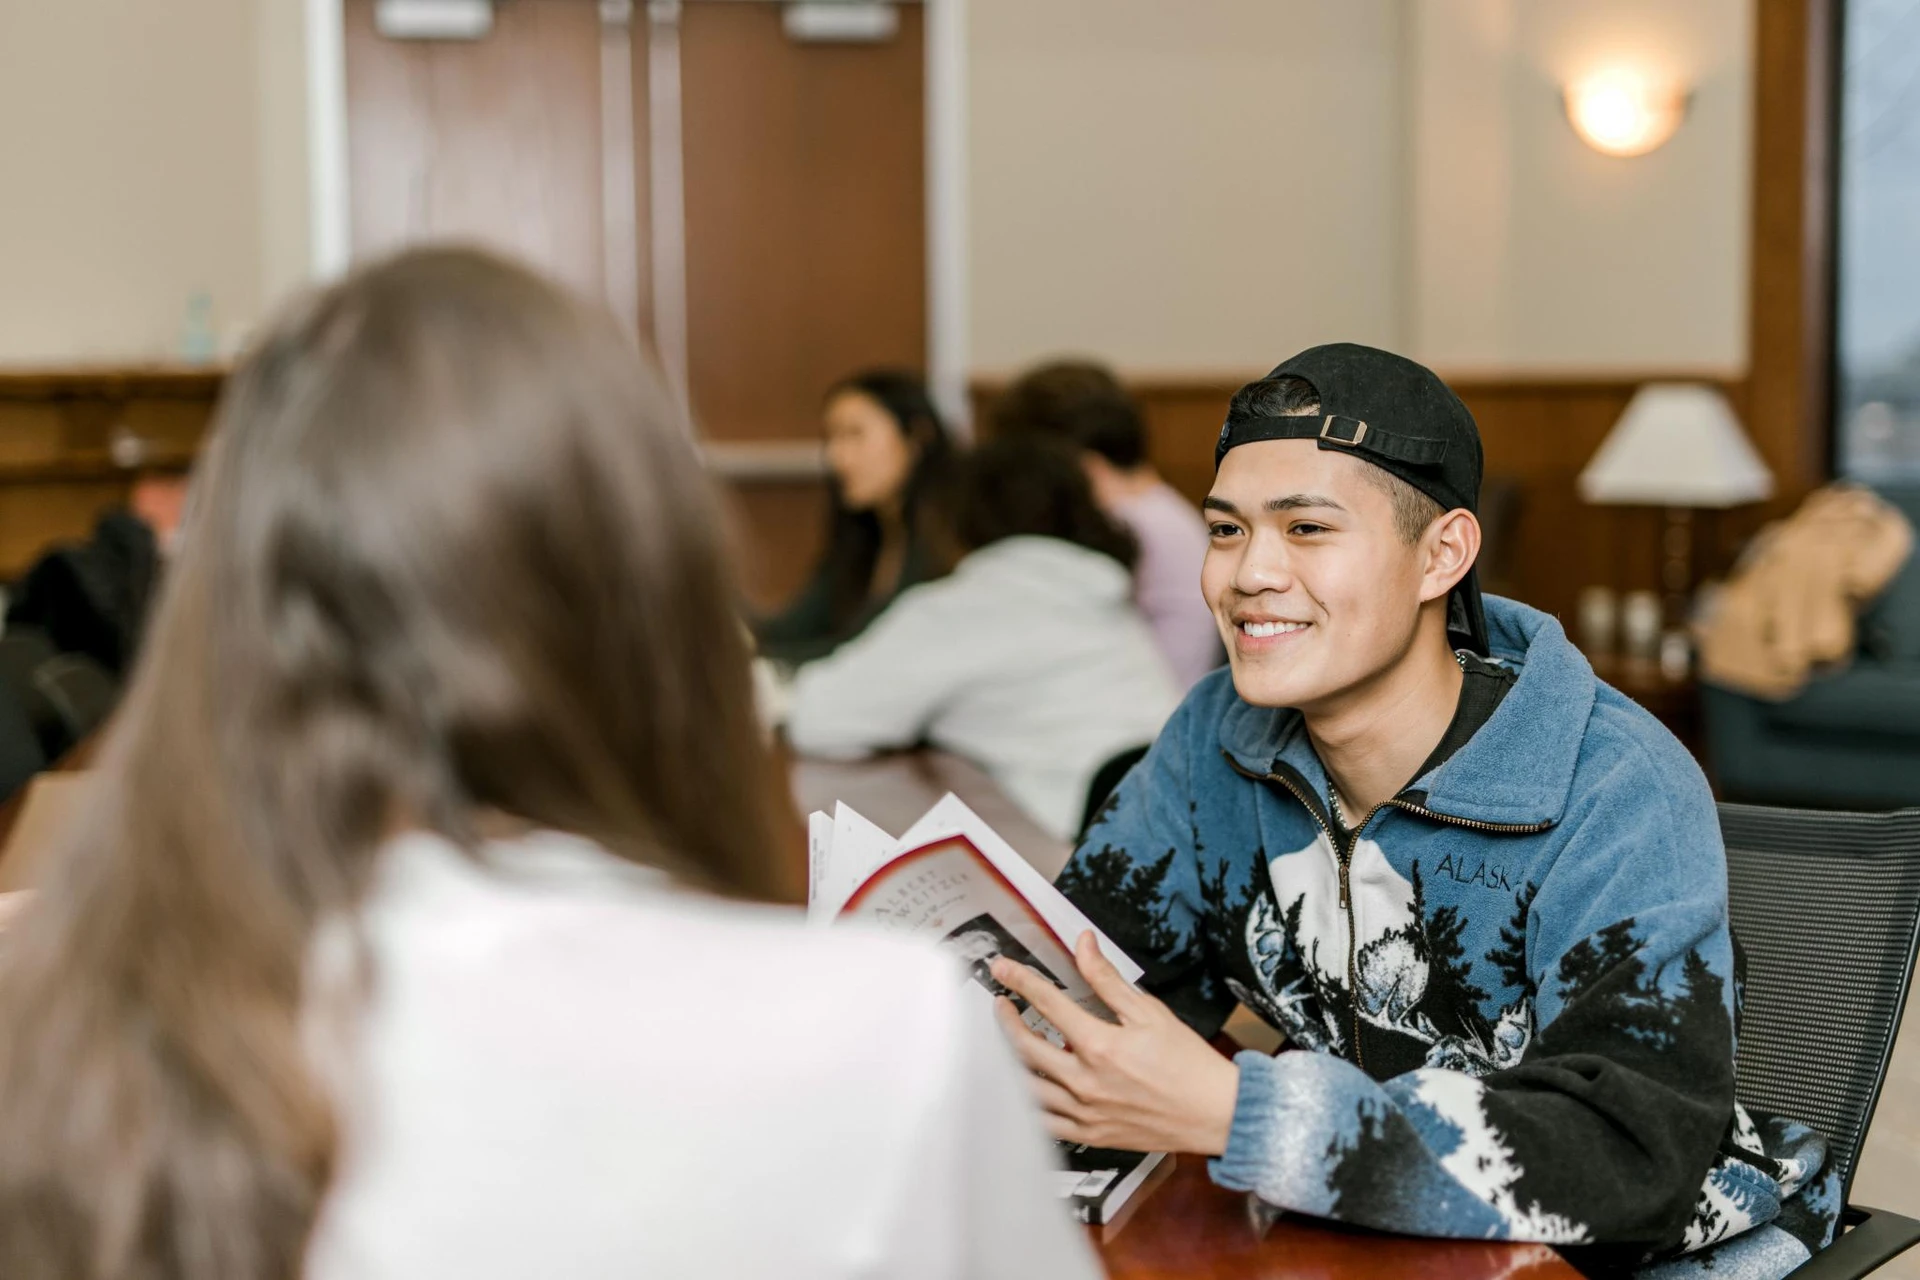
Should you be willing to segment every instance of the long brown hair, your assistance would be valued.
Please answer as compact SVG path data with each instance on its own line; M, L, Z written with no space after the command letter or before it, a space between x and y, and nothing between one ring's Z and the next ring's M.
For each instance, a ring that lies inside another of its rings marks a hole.
M959 456L952 437L921 377L902 369L878 368L847 376L828 390L823 404L849 393L863 395L881 407L916 453L901 496L901 516L909 542L914 543L924 569L950 567L938 564L941 538L945 532L942 505L948 495ZM872 607L873 578L882 547L882 526L877 512L849 509L835 479L829 476L827 528L821 571L827 580L831 624L836 637L855 629Z
M34 905L0 942L0 1274L11 1280L273 1280L297 1276L335 1153L333 1110L302 1046L303 975L317 924L351 914L382 841L400 824L432 829L472 848L476 819L492 811L590 837L614 852L741 897L786 897L790 887L750 694L744 638L709 484L667 398L614 324L527 272L470 251L417 251L370 268L296 306L261 343L228 385L183 538L124 707L104 751L95 808L58 853Z

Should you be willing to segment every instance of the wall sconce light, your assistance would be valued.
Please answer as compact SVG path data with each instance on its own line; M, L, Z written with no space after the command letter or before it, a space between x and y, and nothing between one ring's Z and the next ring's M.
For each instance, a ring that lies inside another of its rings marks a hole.
M1575 132L1593 148L1605 154L1626 157L1643 155L1661 146L1674 134L1686 113L1690 96L1678 88L1662 85L1635 71L1613 70L1596 74L1566 87L1564 97L1566 112Z

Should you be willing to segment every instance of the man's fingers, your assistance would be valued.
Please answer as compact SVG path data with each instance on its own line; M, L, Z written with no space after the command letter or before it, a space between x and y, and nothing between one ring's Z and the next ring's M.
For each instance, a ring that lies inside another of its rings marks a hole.
M995 980L1024 998L1061 1032L1069 1045L1077 1044L1093 1029L1103 1025L1101 1021L1079 1007L1056 985L1030 968L1001 956L991 961L991 971Z
M1076 1120L1047 1111L1043 1116L1049 1136L1057 1140L1077 1145L1100 1146L1092 1130Z
M995 1013L1023 1066L1069 1089L1080 1077L1082 1066L1073 1055L1059 1048L1027 1026L1011 1002L1002 996L995 999Z
M1083 1104L1072 1093L1051 1080L1035 1078L1032 1082L1033 1091L1044 1113L1084 1125L1090 1119Z
M1141 995L1116 969L1100 948L1093 931L1082 931L1075 947L1075 962L1082 976L1100 999L1124 1022L1128 1014L1137 1008Z

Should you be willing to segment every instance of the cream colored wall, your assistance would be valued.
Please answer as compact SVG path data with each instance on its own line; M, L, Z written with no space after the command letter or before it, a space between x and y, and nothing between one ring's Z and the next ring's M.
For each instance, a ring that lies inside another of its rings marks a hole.
M305 276L305 155L298 0L0 0L0 363L60 363L166 359L178 354L189 296L200 289L212 296L216 330L236 335L257 320L269 299Z
M1447 371L1505 373L1745 367L1752 0L1190 0L968 0L970 366L991 376L1052 351L1088 351L1134 372L1240 373L1318 340L1351 339L1396 346ZM1643 59L1694 86L1691 110L1677 136L1659 151L1627 161L1599 155L1575 138L1559 101L1562 79L1618 59Z
M255 60L260 117L255 134L256 151L260 159L259 186L261 228L260 293L264 312L312 279L317 262L311 224L313 171L309 148L309 109L305 6L296 0L254 0L257 13Z
M1752 0L1608 0L1424 0L1409 5L1410 313L1405 331L1411 352L1442 369L1504 372L1676 368L1738 372L1746 367L1750 184ZM1562 83L1616 65L1640 66L1693 88L1689 114L1668 144L1642 157L1616 158L1599 154L1576 138L1561 104Z
M1090 351L1136 372L1241 373L1311 341L1346 338L1398 346L1445 369L1499 372L1669 367L1741 369L1745 365L1752 0L1184 0L967 0L967 362L976 373L1002 372L1050 351ZM209 290L221 331L237 335L309 273L308 165L300 0L0 0L0 363L161 358L177 352L188 295ZM1558 102L1563 78L1619 56L1651 59L1695 86L1690 116L1666 148L1631 161L1602 157L1575 140Z
M1090 351L1132 371L1240 371L1266 368L1291 349L1325 336L1392 344L1399 338L1404 279L1401 208L1406 196L1402 156L1399 0L968 0L968 236L971 364L977 372L1000 372L1052 351Z

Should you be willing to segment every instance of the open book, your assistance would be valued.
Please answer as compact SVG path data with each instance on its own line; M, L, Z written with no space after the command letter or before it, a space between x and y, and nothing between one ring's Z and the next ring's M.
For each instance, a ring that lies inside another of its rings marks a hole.
M1143 971L962 801L949 793L897 839L842 803L831 816L816 811L809 817L809 920L821 925L847 919L931 938L956 954L974 982L989 993L1010 998L1029 1027L1060 1045L1062 1036L1040 1013L993 979L988 965L1001 954L1030 967L1062 989L1081 1008L1111 1022L1114 1016L1078 973L1071 951L1080 934L1091 930L1104 954L1127 981L1136 982ZM1060 1192L1083 1222L1107 1223L1164 1157L1164 1153L1122 1153L1058 1144L1067 1172L1060 1180Z

